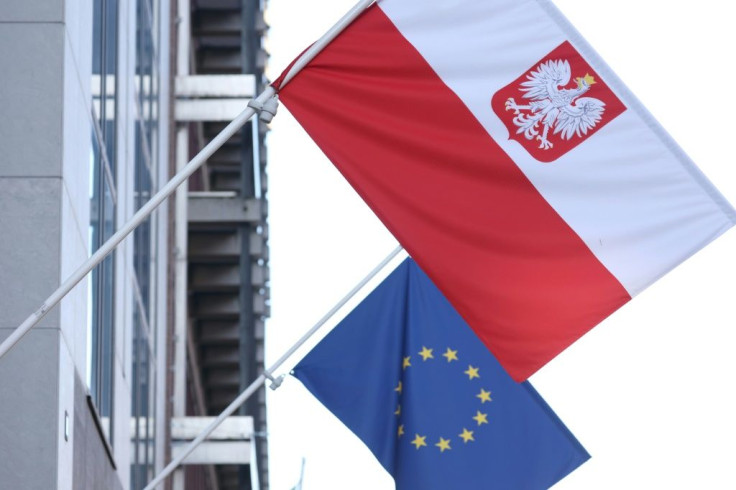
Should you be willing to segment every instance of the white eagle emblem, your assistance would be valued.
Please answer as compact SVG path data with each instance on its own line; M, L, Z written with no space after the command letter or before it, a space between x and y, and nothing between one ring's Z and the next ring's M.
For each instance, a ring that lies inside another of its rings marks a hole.
M528 105L518 105L512 97L505 102L506 110L513 110L516 115L512 121L518 127L517 134L523 133L527 140L537 139L540 143L539 149L547 150L554 146L548 139L550 129L564 139L569 140L575 135L579 137L586 134L600 122L605 109L605 103L593 97L582 97L596 81L590 74L575 78L578 87L570 89L560 87L567 86L571 78L571 69L568 60L551 60L539 65L537 69L527 76L527 81L522 83L520 90L526 92L522 97L530 100ZM543 126L541 136L539 129L540 122Z

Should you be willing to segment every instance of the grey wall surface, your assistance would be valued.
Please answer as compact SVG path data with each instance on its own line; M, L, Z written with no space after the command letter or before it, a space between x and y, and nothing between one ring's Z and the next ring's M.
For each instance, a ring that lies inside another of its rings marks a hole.
M91 50L92 0L25 0L21 1L0 1L0 212L0 340L4 339L88 256L89 198L89 164L91 133ZM0 488L37 490L84 488L124 488L106 453L86 402L86 354L87 290L84 281L0 361ZM65 437L65 423L67 414L69 430Z
M29 315L38 308L59 282L60 226L61 180L57 177L9 177L0 175L0 293L0 328L11 329L16 327ZM59 314L58 309L50 312L37 327L59 328ZM8 146L6 140L0 131L0 146ZM0 173L5 166L5 158L3 154Z
M57 478L56 464L57 458L57 447L56 443L57 429L58 388L55 374L58 369L58 356L53 354L57 348L59 340L59 330L44 328L31 332L10 352L0 362L0 384L3 394L0 398L0 481L0 489L16 489L43 490L56 488ZM4 339L10 334L10 329L1 329L0 339Z
M21 2L3 2L0 6L0 21L5 22L62 22L63 18L63 0L25 0Z
M61 247L62 160L61 156L62 130L64 27L61 23L61 6L39 1L27 2L3 2L0 8L0 90L0 146L3 150L0 160L0 310L0 338L6 338L23 319L38 308L45 297L59 284ZM0 481L5 488L44 489L57 488L58 475L59 377L59 309L53 311L6 356L0 360L0 418Z
M73 436L75 441L73 463L73 489L78 490L122 490L122 486L116 477L113 467L104 447L94 420L90 412L80 409L75 412L74 429ZM86 389L83 381L75 376L74 398L76 406L81 407L87 403Z

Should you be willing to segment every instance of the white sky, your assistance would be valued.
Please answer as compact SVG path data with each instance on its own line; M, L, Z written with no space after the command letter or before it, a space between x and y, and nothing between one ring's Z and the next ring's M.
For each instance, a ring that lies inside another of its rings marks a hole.
M558 490L655 489L736 489L736 331L736 233L732 230L630 302L531 378L532 383L592 455L592 459L554 488ZM722 0L681 1L677 0L554 0L557 5L730 201L736 204L736 109L734 53L736 46L736 5ZM274 361L396 246L394 240L282 106L269 137L269 174L272 318L267 322L267 364ZM304 490L391 490L394 484L366 448L292 377L278 391L269 393L270 480L272 490L289 490L298 481L302 457L306 458ZM274 79L291 60L354 4L354 0L268 0L270 78ZM278 372L286 372L302 355L297 355Z

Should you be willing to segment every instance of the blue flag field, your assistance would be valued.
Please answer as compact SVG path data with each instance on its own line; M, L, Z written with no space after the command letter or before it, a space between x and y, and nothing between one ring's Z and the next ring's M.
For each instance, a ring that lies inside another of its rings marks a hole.
M590 456L529 383L515 383L430 280L410 258L398 267L294 368L293 373L317 398L367 445L381 464L394 478L397 490L474 490L478 489L537 490L549 488L587 460Z

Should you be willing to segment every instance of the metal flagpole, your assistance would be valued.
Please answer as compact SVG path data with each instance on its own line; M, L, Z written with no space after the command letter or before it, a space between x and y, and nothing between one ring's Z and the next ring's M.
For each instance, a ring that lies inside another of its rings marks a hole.
M109 254L167 198L217 150L228 140L258 111L250 105L239 115L183 168L181 172L176 175L163 187L143 206L138 210L130 220L126 223L90 257L55 291L51 294L37 311L32 314L20 325L13 332L0 346L0 358L6 354L10 349L58 303L96 266ZM260 107L274 97L276 91L270 86L255 99L253 105Z
M218 149L254 115L262 110L275 115L275 104L271 103L277 91L269 85L256 99L204 148L177 174L148 201L145 205L88 259L55 291L50 295L37 311L32 314L21 324L0 345L0 359L56 305L96 266L110 253L168 197ZM343 30L376 0L361 0L302 55L294 64L281 83L282 88Z
M305 465L305 459L303 456L301 464L300 478L297 484L294 488L293 490L302 490Z
M271 366L261 374L236 398L230 404L217 418L183 449L182 453L173 460L143 489L152 490L177 468L189 454L211 434L225 419L231 415L251 396L264 384L267 379L272 381L271 389L275 389L279 387L283 379L283 375L275 379L272 373L277 369L287 360L315 333L351 299L391 261L402 251L404 247L398 246L326 314Z

